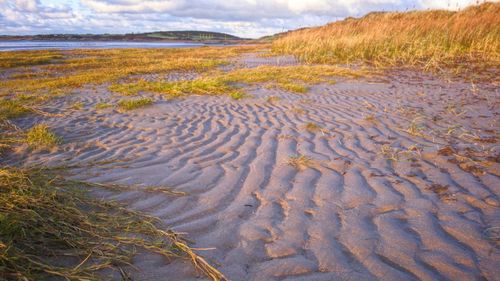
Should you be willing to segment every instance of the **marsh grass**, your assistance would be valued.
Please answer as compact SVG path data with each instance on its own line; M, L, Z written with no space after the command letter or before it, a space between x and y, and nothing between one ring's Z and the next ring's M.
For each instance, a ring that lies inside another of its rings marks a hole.
M263 84L269 87L275 87L289 92L300 93L304 93L308 91L307 85L311 85L319 83L331 83L332 77L341 76L354 78L363 76L370 75L370 72L366 70L354 70L335 66L319 65L298 65L285 67L269 66L261 66L254 68L249 68L237 69L227 72L216 71L208 72L196 79L192 80L168 81L148 81L141 79L137 81L128 83L115 83L109 86L109 90L113 92L125 95L135 95L141 92L148 92L162 94L172 97L176 97L188 95L231 95L235 92L240 92L244 93L240 85L258 85Z
M42 149L51 148L56 146L61 143L62 143L62 139L52 132L49 127L45 124L38 124L30 128L26 133L26 142L31 148L38 149Z
M153 100L150 98L138 98L136 99L126 100L122 100L118 102L119 109L123 111L128 111L148 106L153 104Z
M350 18L315 28L309 28L291 32L274 41L272 47L273 51L278 54L290 54L298 56L303 61L314 63L352 63L367 62L371 64L384 66L391 65L411 65L420 66L426 69L438 69L442 67L469 64L466 68L470 69L472 64L480 68L486 68L490 66L498 67L500 63L499 43L500 33L500 3L486 3L456 12L440 10L400 12L374 12L358 19Z
M138 249L157 253L169 259L176 258L189 258L196 268L214 280L225 280L224 276L200 257L194 253L178 235L171 231L164 231L158 228L159 220L141 213L128 210L117 203L101 201L87 196L85 190L91 186L84 183L67 180L50 170L33 168L21 169L10 167L2 167L0 173L0 279L11 280L37 280L55 278L70 280L93 280L102 278L102 269L112 269L126 275L122 267L130 265L132 258Z

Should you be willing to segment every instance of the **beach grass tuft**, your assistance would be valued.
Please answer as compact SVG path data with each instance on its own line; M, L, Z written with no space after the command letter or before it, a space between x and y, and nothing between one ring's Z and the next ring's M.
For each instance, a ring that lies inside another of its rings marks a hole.
M150 98L136 98L138 99L123 100L119 101L118 104L119 108L123 111L128 111L148 106L152 104L153 104L153 100Z
M30 147L35 149L44 148L49 148L54 147L61 143L62 139L52 132L49 127L45 124L38 124L30 128L26 133L26 142Z

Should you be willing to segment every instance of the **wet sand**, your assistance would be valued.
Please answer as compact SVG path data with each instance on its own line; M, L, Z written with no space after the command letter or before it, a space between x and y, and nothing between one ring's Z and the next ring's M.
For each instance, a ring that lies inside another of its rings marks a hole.
M173 230L186 233L194 248L209 248L198 253L232 280L497 280L500 275L500 254L498 243L485 237L484 230L500 225L498 143L500 94L498 85L445 80L429 74L401 70L379 77L354 79L337 78L337 84L314 85L308 94L293 94L261 85L247 88L253 97L237 100L221 96L193 96L168 101L156 95L142 94L156 99L153 106L125 113L112 109L96 110L95 105L101 102L113 103L122 98L109 92L106 85L85 88L72 95L52 101L44 110L65 113L64 117L32 117L15 120L23 129L42 121L50 125L64 140L64 144L55 151L29 153L22 150L7 157L3 163L17 164L80 165L88 162L96 167L73 168L74 178L98 182L168 187L188 194L184 196L170 196L160 192L95 190L94 196L125 203L129 207L158 217ZM133 260L138 270L129 269L133 280L200 280L187 261L168 262L159 256L143 253ZM264 58L248 55L237 60L231 67L253 67L264 64L284 65L298 63L291 58ZM298 169L288 164L292 155L304 155L310 158L309 166ZM193 78L194 74L170 74L169 79ZM76 102L83 102L84 110L65 110ZM305 126L312 121L320 128L312 132ZM410 133L412 122L418 128L416 136ZM441 149L452 147L451 154ZM269 102L269 96L280 97Z

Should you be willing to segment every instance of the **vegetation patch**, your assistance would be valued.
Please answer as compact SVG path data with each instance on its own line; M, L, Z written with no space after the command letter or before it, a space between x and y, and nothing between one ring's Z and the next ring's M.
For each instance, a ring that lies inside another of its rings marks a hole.
M251 96L241 91L235 91L228 95L233 99L236 100L238 100L249 97Z
M310 157L300 154L296 154L298 155L294 155L290 156L287 163L291 166L297 169L298 170L303 170L310 167L314 166L314 162Z
M97 103L95 106L96 109L101 110L106 109L112 107L112 105L108 103L100 102L102 103Z
M123 267L129 265L137 249L142 249L160 254L169 259L176 258L189 258L195 267L213 280L225 280L224 276L191 250L177 234L171 231L164 231L158 228L159 220L141 213L128 210L116 203L103 201L91 198L82 190L91 186L66 180L51 170L37 169L21 169L3 166L0 170L0 280L41 280L57 278L69 280L93 280L106 277L99 274L101 269L111 269L121 273L124 280L129 280Z
M121 110L127 111L132 110L143 107L153 104L153 100L150 98L137 98L139 99L123 100L119 101L118 105Z
M367 62L377 65L418 65L428 69L434 69L444 66L452 66L460 63L470 69L470 63L480 67L499 66L500 62L500 55L498 47L498 39L500 35L500 3L486 3L455 12L440 10L400 12L374 12L358 19L350 18L320 27L303 29L291 32L274 41L272 47L273 51L278 54L290 54L295 55L304 61L314 63L348 63Z
M50 148L56 146L62 142L61 138L54 134L46 124L38 124L33 127L26 132L26 143L32 148L38 149L42 148Z
M319 125L317 123L311 122L309 122L304 126L307 131L312 132L323 132L323 128Z
M9 119L19 117L24 115L30 112L31 110L25 106L24 106L22 102L17 100L4 99L0 98L0 120L3 119Z
M191 80L169 81L152 81L140 80L129 83L112 84L109 88L111 91L125 95L135 95L141 92L149 92L167 95L170 97L177 97L187 95L219 95L226 94L232 96L236 92L244 93L239 85L243 84L250 85L264 84L270 87L274 87L282 89L289 92L304 93L308 91L307 85L311 85L319 83L332 83L332 77L338 76L355 77L365 76L370 72L363 70L355 70L333 66L319 65L299 65L297 66L280 67L274 66L262 66L254 68L248 68L238 69L227 72L215 71L209 72L197 79Z

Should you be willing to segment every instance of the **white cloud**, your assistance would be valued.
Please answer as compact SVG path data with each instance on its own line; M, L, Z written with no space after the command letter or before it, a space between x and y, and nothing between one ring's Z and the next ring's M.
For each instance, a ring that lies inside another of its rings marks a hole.
M476 3L476 0L348 0L341 1L327 0L143 0L0 0L0 34L67 33L119 33L167 30L184 30L193 29L225 32L244 37L257 37L300 27L323 24L349 16L360 16L371 11L439 8L450 9L458 9Z

